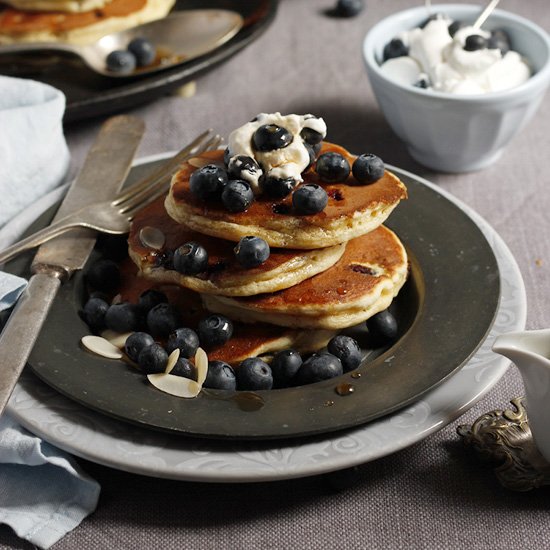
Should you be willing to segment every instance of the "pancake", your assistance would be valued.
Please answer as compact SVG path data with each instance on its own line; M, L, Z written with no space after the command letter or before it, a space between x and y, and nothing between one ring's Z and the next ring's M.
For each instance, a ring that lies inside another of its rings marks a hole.
M111 0L3 0L3 3L8 5L17 10L26 11L52 11L78 13L102 8Z
M267 355L271 355L281 350L291 348L303 354L314 352L326 346L328 342L336 333L332 330L296 330L260 323L253 325L247 325L236 322L234 326L233 336L227 343L216 348L207 350L208 360L221 360L235 366L248 357L262 356L269 361ZM182 325L193 329L197 327L199 320L210 314L203 308L199 294L192 291L173 285L156 285L138 276L136 272L136 266L128 260L121 264L121 285L119 291L121 300L136 303L141 293L150 288L156 289L165 293L171 304L177 307L182 319Z
M164 198L160 198L144 209L135 216L128 239L130 256L144 277L158 283L176 284L199 292L227 296L248 296L268 292L274 292L294 285L329 268L339 260L345 249L345 243L317 250L272 249L270 256L266 262L255 268L244 268L237 263L233 252L234 242L219 239L194 232L177 223L164 211ZM209 255L209 265L206 271L196 276L183 275L173 269L170 260L166 261L178 247L190 241L195 241L204 246ZM140 235L146 228L154 228L160 231L165 240L164 245L160 250L143 243Z
M69 13L61 11L25 11L9 8L0 11L0 44L8 44L22 42L35 42L50 41L77 44L87 44L95 41L107 34L127 29L151 21L165 17L174 5L175 0L111 0L103 8L77 13Z
M275 293L246 298L233 298L203 295L203 303L208 310L226 315L232 319L248 323L265 322L283 326L316 329L340 329L356 325L388 307L403 285L407 277L408 265L406 251L396 235L383 225L372 232L348 242L344 255L333 267L291 288Z
M401 200L406 198L406 187L396 176L387 171L381 179L371 185L350 185L355 181L351 175L346 182L332 184L322 183L312 167L302 174L305 183L318 183L324 187L329 197L328 205L322 212L311 215L296 215L292 213L290 196L280 200L273 200L261 195L254 201L246 212L232 213L226 211L220 203L201 201L192 194L189 187L189 177L198 165L214 162L223 163L223 151L206 152L194 159L193 164L187 163L174 175L165 205L169 215L177 221L198 232L235 241L247 235L253 235L263 238L271 246L285 248L314 249L335 245L367 233L382 224ZM345 156L351 164L355 157L339 146L324 142L320 153L331 151L338 152Z

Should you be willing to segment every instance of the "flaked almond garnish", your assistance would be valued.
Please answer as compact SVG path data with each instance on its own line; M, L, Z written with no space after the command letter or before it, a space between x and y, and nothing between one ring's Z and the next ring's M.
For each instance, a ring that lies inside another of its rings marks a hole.
M106 339L100 336L89 335L82 337L81 342L84 347L90 351L100 356L111 359L123 359L123 354L119 348L118 348Z
M201 385L194 381L183 377L165 373L159 373L155 374L149 374L147 377L151 384L161 391L177 397L188 398L193 398L197 397L201 390Z
M120 349L124 349L127 338L132 334L131 332L123 333L118 333L109 329L106 329L99 335L103 338L107 340L111 343L116 347Z
M158 389L164 392L178 397L189 398L196 398L199 394L208 372L208 356L202 348L198 348L194 359L197 372L197 381L191 380L183 377L170 374L170 372L177 361L179 357L179 349L174 350L169 356L166 371L161 373L147 375L148 380ZM170 359L174 357L176 360ZM170 364L173 360L173 365Z
M161 250L164 246L166 239L165 235L162 231L157 228L150 226L145 226L140 230L139 235L139 239L143 246L157 250Z
M165 373L168 374L172 371L178 360L180 355L180 350L181 349L177 348L171 352L168 358Z
M202 387L202 385L206 379L208 371L208 358L206 353L203 349L199 347L196 352L195 357L195 365L197 372L197 380L198 384Z
M114 305L122 303L122 298L121 294L118 294L114 296L111 302L112 305Z

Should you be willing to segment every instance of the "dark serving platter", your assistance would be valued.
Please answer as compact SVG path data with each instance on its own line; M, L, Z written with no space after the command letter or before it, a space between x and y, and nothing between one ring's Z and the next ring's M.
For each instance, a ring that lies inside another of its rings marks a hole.
M42 380L61 393L88 407L119 419L154 429L179 434L212 438L268 439L304 436L336 431L363 424L406 406L447 379L467 362L484 340L492 326L498 305L500 290L499 270L491 247L473 220L455 204L408 173L393 169L408 187L409 198L398 206L387 223L399 236L408 250L411 266L409 279L391 306L400 326L400 338L388 349L374 349L359 368L338 378L306 386L269 391L247 392L230 392L205 390L195 399L181 399L163 393L151 386L136 369L123 362L103 359L82 349L78 342L90 331L77 314L84 300L84 277L80 273L62 287L29 360L30 367ZM11 262L8 269L21 275L28 275L29 256ZM133 168L129 181L133 181L152 167L153 162ZM39 219L30 230L46 225L53 215L52 210ZM339 396L338 390L348 384L353 386L354 392ZM368 342L365 329L355 332L360 342Z
M276 16L278 0L177 0L173 10L220 8L237 11L244 17L244 26L231 40L206 55L158 73L140 76L123 81L98 75L89 70L80 60L69 56L63 56L46 52L37 54L9 54L0 55L0 74L22 78L31 78L51 85L63 91L67 100L64 122L71 122L121 111L157 98L174 90L224 61L252 42L266 30Z

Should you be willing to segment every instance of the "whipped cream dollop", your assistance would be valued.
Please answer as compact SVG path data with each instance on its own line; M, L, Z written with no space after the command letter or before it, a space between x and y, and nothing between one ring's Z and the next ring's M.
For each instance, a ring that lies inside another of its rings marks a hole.
M416 86L454 94L481 94L505 90L518 86L527 80L531 74L530 68L520 54L511 50L503 52L499 47L491 47L491 32L469 26L461 26L452 37L449 28L454 21L445 16L439 16L429 21L423 28L416 28L402 33L397 37L408 51L408 55L400 55L386 60L381 67L384 73L393 80L402 84ZM480 37L487 42L485 46L473 49L466 43L470 36Z
M303 129L309 129L326 138L327 128L324 120L311 114L301 115L292 114L286 115L275 113L261 113L253 120L236 129L229 135L228 142L229 159L228 164L229 172L238 171L241 178L249 183L256 195L262 193L262 182L264 177L271 177L282 179L293 178L297 184L303 181L301 174L311 164L311 159L307 144L302 135ZM291 134L292 138L288 145L267 151L259 150L254 146L254 135L262 126L274 125L284 129Z

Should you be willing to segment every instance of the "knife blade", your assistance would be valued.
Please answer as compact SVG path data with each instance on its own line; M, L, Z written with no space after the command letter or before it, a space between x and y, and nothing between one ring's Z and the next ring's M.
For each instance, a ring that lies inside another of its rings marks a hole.
M0 415L4 409L24 367L61 284L76 271L83 268L95 244L97 234L94 230L77 228L40 246L31 265L32 276L0 336ZM144 122L135 117L121 115L109 119L103 124L95 141L91 148L77 177L69 189L55 216L54 221L76 210L101 201L112 199L123 184L128 174L136 151L144 131Z

